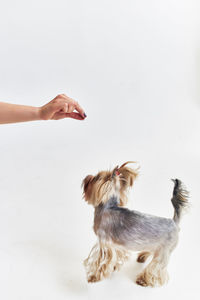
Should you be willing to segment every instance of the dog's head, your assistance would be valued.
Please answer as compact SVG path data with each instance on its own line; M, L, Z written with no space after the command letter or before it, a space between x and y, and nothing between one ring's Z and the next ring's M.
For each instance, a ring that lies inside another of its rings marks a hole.
M100 204L104 204L108 201L111 196L116 195L120 200L119 205L124 206L127 202L127 197L126 195L128 188L132 186L138 174L138 169L133 169L126 166L130 162L126 162L120 167L116 167L111 171L100 171L96 176L90 175L86 176L82 183L83 190L83 194L84 198L87 202L95 207Z

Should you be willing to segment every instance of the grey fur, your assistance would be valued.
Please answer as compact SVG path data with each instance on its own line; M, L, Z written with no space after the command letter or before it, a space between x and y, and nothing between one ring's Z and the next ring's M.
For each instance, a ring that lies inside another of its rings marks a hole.
M119 207L119 198L115 195L111 197L107 203L101 204L95 208L94 228L95 232L99 237L100 239L111 240L115 243L122 245L131 250L139 251L148 249L154 250L160 245L164 245L166 244L173 248L176 244L178 240L178 232L179 230L178 223L180 219L181 212L188 202L186 197L187 193L183 188L180 180L176 179L174 188L172 201L175 211L173 219L165 218L142 213L138 211L128 209L123 207ZM95 226L96 223L99 226Z
M163 218L142 213L134 210L132 211L126 208L120 207L118 205L118 200L116 196L114 196L104 205L99 205L95 210L95 215L94 222L99 224L98 228L95 233L99 236L100 239L111 240L115 243L122 245L131 250L139 251L148 249L154 250L158 245L158 243L164 244L165 242L174 244L176 243L178 234L178 229L175 223L172 219ZM94 229L96 227L94 224Z

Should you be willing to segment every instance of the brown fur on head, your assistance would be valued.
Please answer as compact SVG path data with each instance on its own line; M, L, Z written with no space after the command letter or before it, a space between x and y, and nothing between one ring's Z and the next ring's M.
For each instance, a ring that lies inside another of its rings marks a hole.
M138 169L133 169L126 166L130 162L126 162L120 167L116 167L111 171L101 171L95 176L90 175L86 176L82 183L83 191L83 196L87 202L95 207L100 204L104 204L108 201L111 196L115 195L119 197L120 201L119 205L124 206L127 202L127 197L126 195L128 188L132 186L138 174Z

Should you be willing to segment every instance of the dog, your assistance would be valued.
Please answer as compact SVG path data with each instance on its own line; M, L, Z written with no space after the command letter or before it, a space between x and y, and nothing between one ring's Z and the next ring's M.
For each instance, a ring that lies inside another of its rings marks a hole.
M172 219L165 218L154 216L125 208L128 200L127 195L128 190L133 184L138 175L138 168L134 169L126 166L131 162L127 162L119 167L115 167L112 171L102 171L94 176L90 175L86 176L82 183L83 191L83 196L87 203L94 206L94 231L98 238L98 242L92 249L88 257L84 262L86 270L88 282L96 282L110 276L112 272L120 269L124 262L129 259L131 251L136 251L138 254L137 261L143 263L149 256L153 257L151 261L136 278L136 284L143 286L150 286L152 287L164 285L168 280L167 266L169 261L170 255L176 246L178 241L179 223L182 215L188 204L188 193L181 181L177 179L173 180L174 184L173 196L171 200L174 208L174 215Z

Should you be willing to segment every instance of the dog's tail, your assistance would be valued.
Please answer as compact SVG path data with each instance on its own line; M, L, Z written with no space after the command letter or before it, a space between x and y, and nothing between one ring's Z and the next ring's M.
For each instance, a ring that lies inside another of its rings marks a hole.
M180 180L176 179L172 179L172 180L174 183L173 197L172 197L171 201L173 205L174 209L174 215L173 219L177 225L178 224L179 224L183 211L187 209L189 205L188 200L189 193L188 192L185 188Z

